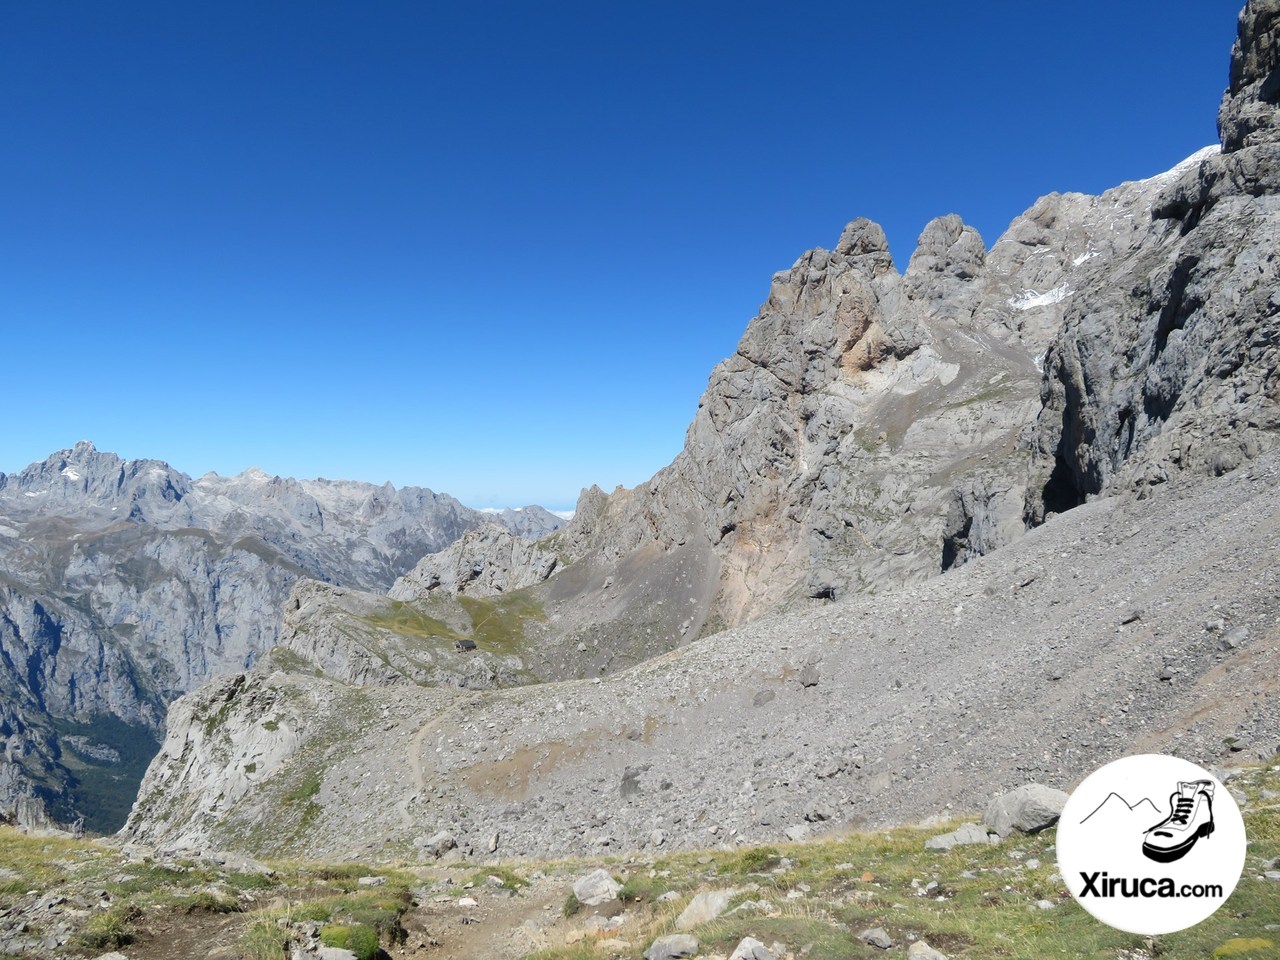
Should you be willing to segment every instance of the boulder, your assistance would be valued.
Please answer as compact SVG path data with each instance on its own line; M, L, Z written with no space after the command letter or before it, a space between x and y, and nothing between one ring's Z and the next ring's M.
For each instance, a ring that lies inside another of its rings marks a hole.
M750 937L745 937L736 947L728 960L775 960L775 955L762 942Z
M423 841L418 842L423 850L436 858L442 857L457 846L456 840L449 832L442 830Z
M603 869L597 869L575 881L572 887L574 895L581 904L588 906L595 906L617 899L622 887Z
M858 939L865 944L886 950L891 948L894 944L894 942L884 929L879 927L867 929L863 931L858 935Z
M987 844L994 841L992 837L985 828L977 824L970 823L962 825L952 832L929 838L925 843L925 849L932 850L949 850L956 846L978 844Z
M699 949L699 943L697 939L687 934L674 934L656 938L644 954L644 960L683 960L697 956Z
M737 891L732 888L713 891L706 891L696 895L676 920L676 929L683 931L689 930L717 918L726 910L730 901Z
M994 799L989 804L984 815L984 823L1003 839L1016 830L1026 833L1035 833L1056 823L1068 798L1067 793L1039 784L1027 784Z
M1242 625L1233 628L1225 633L1222 637L1219 643L1220 649L1224 651L1234 650L1250 639L1250 631L1248 627Z
M946 956L930 946L925 940L920 940L911 944L908 949L908 960L949 960Z

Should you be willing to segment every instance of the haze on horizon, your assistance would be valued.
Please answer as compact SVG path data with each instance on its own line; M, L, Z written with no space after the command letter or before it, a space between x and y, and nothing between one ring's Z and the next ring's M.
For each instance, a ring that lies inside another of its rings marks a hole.
M6 6L0 16L0 119L14 148L1 154L0 313L9 406L0 435L0 471L14 471L84 437L125 457L157 457L194 476L258 466L272 474L429 486L475 506L571 506L582 485L635 485L675 456L712 366L731 352L768 289L769 277L812 246L832 246L846 221L864 215L883 223L901 270L924 224L956 211L992 244L1011 219L1051 190L1094 192L1161 172L1217 138L1211 121L1226 75L1239 0L1173 0L970 8L940 3L824 11L821 22L765 4L572 5L357 3L109 6L82 1Z

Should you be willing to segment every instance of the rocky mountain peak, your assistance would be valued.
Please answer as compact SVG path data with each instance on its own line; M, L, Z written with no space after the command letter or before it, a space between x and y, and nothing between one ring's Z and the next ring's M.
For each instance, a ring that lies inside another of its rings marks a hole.
M877 257L888 254L888 243L883 228L878 224L866 218L857 218L845 227L836 245L834 252L840 255L852 257L868 256Z
M958 291L952 289L953 281L968 282L978 277L985 265L986 249L981 235L954 213L932 220L920 235L916 249L911 258L904 278L908 290L916 299L955 296Z
M18 497L23 510L46 514L70 511L77 514L95 510L111 512L114 519L132 518L150 520L182 510L180 504L190 491L190 479L160 460L124 460L112 452L99 451L91 441L82 440L69 449L63 449L9 477L0 486L0 496Z
M1280 140L1280 127L1277 123L1276 108L1280 101L1280 0L1249 0L1238 19L1238 38L1233 46L1230 71L1230 85L1223 99L1219 114L1219 130L1224 150L1230 152Z

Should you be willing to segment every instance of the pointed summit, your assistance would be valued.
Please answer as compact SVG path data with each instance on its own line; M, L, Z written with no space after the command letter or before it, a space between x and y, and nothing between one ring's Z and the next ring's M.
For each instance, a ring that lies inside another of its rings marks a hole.
M948 280L970 281L980 274L985 264L986 250L982 237L974 227L966 225L958 214L950 214L931 221L920 235L917 247L911 258L905 276L909 288L913 293L939 285Z

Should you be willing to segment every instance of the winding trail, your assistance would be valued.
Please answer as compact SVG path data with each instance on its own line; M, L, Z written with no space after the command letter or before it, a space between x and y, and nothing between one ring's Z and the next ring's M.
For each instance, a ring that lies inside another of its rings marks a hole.
M481 700L477 696L470 696L465 701L460 699L440 709L435 716L425 722L415 731L410 740L407 759L411 774L409 792L394 805L403 825L410 828L416 826L417 822L409 812L409 807L425 792L427 785L427 773L424 757L427 749L426 742L428 737L443 726L447 720L455 718L462 709L474 706Z

